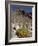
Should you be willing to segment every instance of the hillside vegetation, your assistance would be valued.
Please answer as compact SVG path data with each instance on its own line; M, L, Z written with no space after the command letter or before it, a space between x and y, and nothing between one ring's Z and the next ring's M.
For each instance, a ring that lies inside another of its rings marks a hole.
M11 17L11 20L10 21L11 21L12 25L14 24L14 26L13 27L11 26L11 28L13 28L11 29L13 31L12 29L14 29L16 31L15 35L17 35L19 38L23 38L23 37L31 37L32 36L32 13L25 13L24 11L22 11L20 9L16 9L16 11L12 13L12 11L10 17ZM17 26L19 26L17 27ZM19 27L19 28L18 28Z

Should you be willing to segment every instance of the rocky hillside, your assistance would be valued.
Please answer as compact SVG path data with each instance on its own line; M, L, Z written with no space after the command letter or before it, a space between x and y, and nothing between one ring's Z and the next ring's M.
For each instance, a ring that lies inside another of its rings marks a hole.
M22 9L21 11L18 7L16 10L17 11L11 12L10 18L11 24L11 36L15 36L13 35L17 36L15 35L16 29L18 29L23 27L29 29L31 32L32 28L32 13L25 13Z
M30 13L25 13L22 9L21 11L18 7L18 9L16 9L16 11L12 13L11 14L11 21L12 23L16 23L17 25L17 23L21 25L21 24L24 25L27 23L29 24L30 23L31 25L32 21L32 14Z

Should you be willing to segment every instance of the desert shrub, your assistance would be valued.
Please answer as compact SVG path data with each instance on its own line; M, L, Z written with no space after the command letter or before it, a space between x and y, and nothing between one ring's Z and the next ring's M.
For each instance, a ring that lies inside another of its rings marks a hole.
M33 33L27 30L29 29L22 28L17 30L16 29L16 34L19 38L23 38L28 37Z

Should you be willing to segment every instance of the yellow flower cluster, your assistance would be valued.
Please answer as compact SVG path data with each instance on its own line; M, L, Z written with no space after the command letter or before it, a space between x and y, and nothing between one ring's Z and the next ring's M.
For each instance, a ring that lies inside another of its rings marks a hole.
M22 28L17 30L16 31L16 35L20 38L30 37L31 34L32 36L32 32L28 31L28 29Z

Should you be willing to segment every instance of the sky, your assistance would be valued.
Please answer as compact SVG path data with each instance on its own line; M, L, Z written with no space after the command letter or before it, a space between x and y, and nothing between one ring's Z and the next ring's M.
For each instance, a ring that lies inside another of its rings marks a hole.
M25 6L15 5L11 5L10 8L12 11L16 11L17 7L18 8L25 11L26 12L30 13L31 12L32 14L32 7L30 6Z

